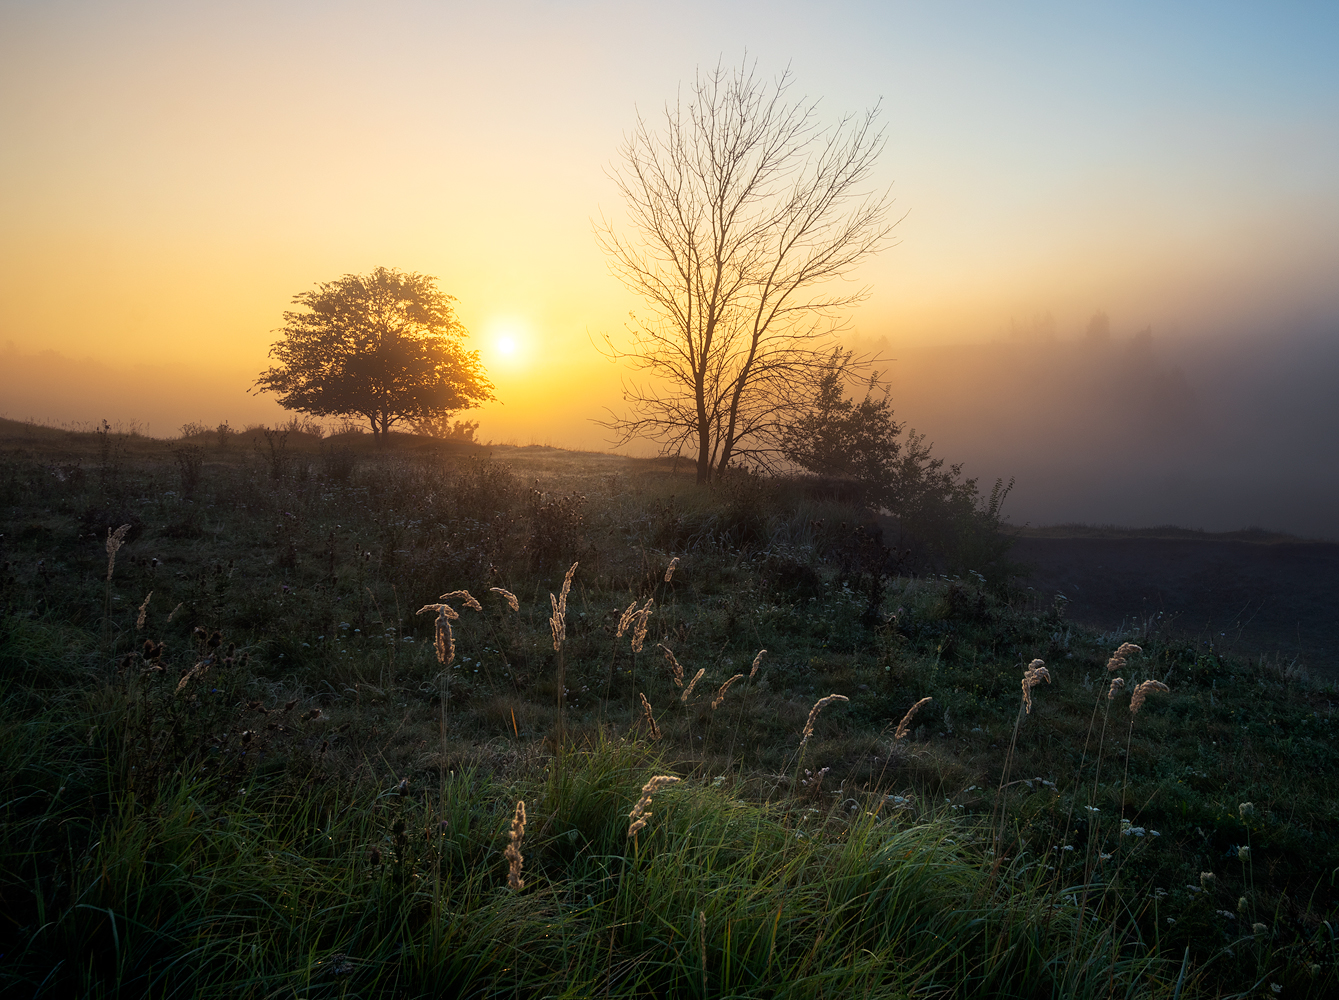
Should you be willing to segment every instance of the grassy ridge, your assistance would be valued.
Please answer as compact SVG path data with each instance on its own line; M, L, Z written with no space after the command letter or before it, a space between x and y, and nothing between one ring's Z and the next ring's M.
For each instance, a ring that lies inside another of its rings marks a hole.
M884 576L891 563L860 512L788 484L743 478L706 494L659 465L520 448L490 462L475 454L366 455L357 440L152 442L73 434L12 446L0 474L4 514L2 685L3 985L24 995L644 995L1153 995L1210 996L1265 988L1320 996L1335 988L1336 757L1330 688L1161 635L1093 635L1064 621L1063 607L974 577ZM433 616L415 611L462 587L482 603L453 623L456 660L443 668L433 650ZM509 890L503 849L517 799L528 804L523 890ZM549 628L549 598L576 560L560 671ZM685 779L656 795L646 830L627 838L628 812L653 773ZM1144 647L1129 663L1126 694L1108 701L1107 657L1125 639ZM640 653L616 627L630 601L654 601ZM1049 666L1030 714L1020 708L1022 665L1039 657ZM1127 689L1152 678L1171 686L1131 715ZM702 681L686 700L657 642ZM818 715L812 740L799 741L813 702L832 692L849 697ZM132 524L108 582L106 529ZM765 648L758 674L717 691ZM929 695L902 739L893 733L909 706ZM652 740L640 695L646 695L661 736ZM490 587L516 593L516 613Z

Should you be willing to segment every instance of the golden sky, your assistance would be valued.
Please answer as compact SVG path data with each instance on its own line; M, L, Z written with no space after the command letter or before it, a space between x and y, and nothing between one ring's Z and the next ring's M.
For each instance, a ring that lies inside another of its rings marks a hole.
M1049 312L1061 337L1074 337L1097 307L1109 311L1116 331L1237 332L1293 316L1339 315L1339 62L1332 58L1339 31L1333 5L1165 5L872 4L802 4L426 3L138 3L0 2L0 367L0 415L50 421L133 420L164 436L186 420L248 422L276 417L273 401L246 395L293 295L321 281L383 265L438 276L495 380L500 402L475 413L485 439L601 448L605 433L588 419L617 404L620 370L598 357L590 340L621 333L627 310L640 307L610 275L592 236L592 220L621 210L607 170L638 111L652 116L700 66L754 57L768 75L792 67L797 93L820 97L831 119L880 103L889 140L872 187L893 186L898 241L857 275L872 294L852 318L853 335L896 353L904 345L990 340Z

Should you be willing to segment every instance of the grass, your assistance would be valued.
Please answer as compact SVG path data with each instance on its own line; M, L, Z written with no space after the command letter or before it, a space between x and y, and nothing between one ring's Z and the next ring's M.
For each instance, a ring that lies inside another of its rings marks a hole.
M39 996L1086 996L1332 995L1336 987L1335 689L1264 660L1248 663L1155 631L1097 636L1008 579L950 578L890 560L861 513L796 484L744 478L706 492L670 463L412 441L379 455L357 437L197 434L198 463L179 460L181 443L4 425L0 599L0 991ZM455 660L438 661L435 615L416 611L466 589L482 610L452 599ZM1120 669L1127 687L1110 701L1107 660L1125 640L1142 646ZM653 774L683 779L656 792L634 837L628 816ZM507 855L519 800L526 803L519 890ZM552 601L574 561L561 644L554 641ZM652 600L640 652L619 618ZM1037 658L1050 674L1022 706L1024 667ZM130 524L108 587L106 532ZM1131 714L1129 692L1147 680L1168 684Z

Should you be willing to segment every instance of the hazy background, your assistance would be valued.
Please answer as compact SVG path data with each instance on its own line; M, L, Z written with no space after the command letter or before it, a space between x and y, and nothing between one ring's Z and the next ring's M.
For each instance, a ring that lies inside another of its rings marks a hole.
M164 436L189 420L243 424L281 416L272 399L246 395L292 296L320 281L382 265L438 275L490 370L501 401L475 413L484 439L604 448L604 432L588 419L618 402L620 370L597 357L590 338L619 334L633 301L610 276L591 236L591 219L621 211L605 170L638 110L652 116L700 66L755 57L768 75L792 66L797 93L820 97L831 118L881 102L889 140L874 186L894 185L899 241L857 275L872 294L852 317L850 343L883 353L897 411L970 475L1018 477L1008 508L1015 520L1271 528L1339 538L1339 59L1339 9L1331 4L891 4L625 4L273 3L261 4L0 2L0 415L59 423L132 422ZM1088 327L1098 309L1108 316L1107 333ZM498 351L503 336L522 346L513 356Z

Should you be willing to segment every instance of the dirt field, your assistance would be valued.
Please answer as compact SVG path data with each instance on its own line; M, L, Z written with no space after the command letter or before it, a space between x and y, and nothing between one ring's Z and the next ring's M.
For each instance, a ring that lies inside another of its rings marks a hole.
M1033 568L1028 583L1038 591L1064 593L1072 620L1106 629L1115 629L1162 614L1161 627L1232 652L1275 659L1285 666L1295 661L1316 677L1339 680L1339 545L1250 532L1215 535L1177 530L1122 531L1078 528L1026 530L1013 549L1012 558Z

